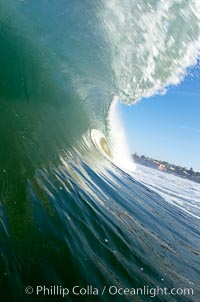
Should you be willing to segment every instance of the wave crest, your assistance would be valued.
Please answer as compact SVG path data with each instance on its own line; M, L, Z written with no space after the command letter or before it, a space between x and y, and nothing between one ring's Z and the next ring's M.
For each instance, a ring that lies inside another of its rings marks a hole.
M145 97L149 97L155 94L165 92L165 88L170 85L176 85L184 78L187 68L197 62L200 46L200 5L197 0L189 1L182 0L156 1L139 1L139 2L128 0L123 1L117 0L112 0L105 3L103 15L105 20L104 23L110 44L112 55L112 67L117 95L127 103L131 103Z

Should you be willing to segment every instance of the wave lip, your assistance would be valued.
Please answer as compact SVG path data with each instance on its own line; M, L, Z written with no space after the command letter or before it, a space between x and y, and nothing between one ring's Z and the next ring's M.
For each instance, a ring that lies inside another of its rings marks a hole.
M152 96L159 93L164 93L166 89L169 85L178 85L187 73L187 68L196 64L199 55L200 45L200 7L199 0L186 1L182 0L141 1L137 3L134 1L111 0L106 2L103 14L105 31L107 33L112 55L112 66L114 82L116 89L116 94L125 102L130 104L143 98Z

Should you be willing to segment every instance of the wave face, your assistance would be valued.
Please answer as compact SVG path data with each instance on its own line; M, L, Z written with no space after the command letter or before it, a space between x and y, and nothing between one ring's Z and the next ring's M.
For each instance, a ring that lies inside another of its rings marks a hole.
M200 42L200 6L197 0L142 1L118 0L105 1L27 0L22 1L0 0L0 201L0 283L1 301L27 301L24 290L27 285L57 285L67 287L92 285L101 289L105 286L115 285L119 287L163 287L163 281L166 287L190 287L194 284L196 292L189 300L198 301L198 282L199 252L197 244L199 216L184 210L183 196L178 194L178 209L159 194L150 189L125 171L134 167L125 145L125 139L115 115L116 100L132 103L145 97L164 92L169 85L177 85L184 77L188 68L197 62ZM188 301L188 296L171 297L171 301ZM150 296L137 296L136 301L150 301ZM100 299L107 301L114 299L107 293ZM82 296L83 301L93 301L93 296ZM44 297L37 297L33 294L33 301L43 301ZM165 297L157 296L155 301L167 301ZM74 295L66 296L67 301L74 301ZM53 302L59 300L56 296L51 298ZM123 296L124 301L134 297Z

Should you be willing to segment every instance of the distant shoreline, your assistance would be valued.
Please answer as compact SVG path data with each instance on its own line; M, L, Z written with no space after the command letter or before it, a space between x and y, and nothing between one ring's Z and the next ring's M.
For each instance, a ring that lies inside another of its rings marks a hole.
M159 170L163 172L169 173L183 178L188 179L195 182L200 183L200 172L196 172L192 169L194 168L186 169L185 167L177 166L173 164L167 162L154 159L147 157L144 155L140 156L136 153L132 155L135 162L136 163L152 168Z

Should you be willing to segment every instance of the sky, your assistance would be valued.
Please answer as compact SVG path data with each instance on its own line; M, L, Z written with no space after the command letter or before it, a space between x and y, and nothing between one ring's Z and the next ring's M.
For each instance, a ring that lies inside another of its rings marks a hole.
M200 171L200 66L197 66L190 70L182 83L177 86L170 87L165 95L157 96L147 99L143 99L135 105L129 106L120 104L120 112L131 153L136 153L140 155L145 155L155 159L167 161L173 164L179 165L188 168L192 167L196 171Z

